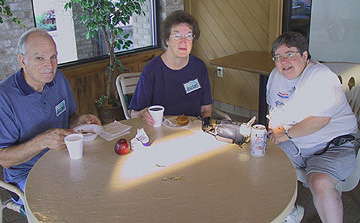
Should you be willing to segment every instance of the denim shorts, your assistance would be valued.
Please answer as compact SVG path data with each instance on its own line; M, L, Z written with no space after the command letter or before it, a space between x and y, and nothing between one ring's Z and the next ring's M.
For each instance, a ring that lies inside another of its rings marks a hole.
M312 148L301 149L297 148L295 144L290 140L288 141L278 144L281 148L288 156L293 163L296 168L305 168L306 174L307 175L314 172L319 172L324 173L332 177L340 182L344 182L345 179L351 174L354 169L356 165L356 161L355 146L353 142L347 142L339 146L332 145L331 143L327 151L320 155L314 155L325 148L327 143L320 144Z

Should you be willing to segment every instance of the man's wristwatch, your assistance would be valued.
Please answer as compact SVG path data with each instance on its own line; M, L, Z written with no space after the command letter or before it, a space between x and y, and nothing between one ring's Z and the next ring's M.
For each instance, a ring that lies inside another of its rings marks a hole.
M285 133L289 139L293 139L292 138L290 135L288 130L285 130Z

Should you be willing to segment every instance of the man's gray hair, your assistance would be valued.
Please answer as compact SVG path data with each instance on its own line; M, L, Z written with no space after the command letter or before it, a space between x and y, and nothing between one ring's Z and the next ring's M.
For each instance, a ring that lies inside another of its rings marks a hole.
M31 28L22 34L18 41L17 52L19 54L23 54L26 58L26 41L29 36L34 33L40 33L41 35L48 36L52 38L50 34L45 29L41 28Z

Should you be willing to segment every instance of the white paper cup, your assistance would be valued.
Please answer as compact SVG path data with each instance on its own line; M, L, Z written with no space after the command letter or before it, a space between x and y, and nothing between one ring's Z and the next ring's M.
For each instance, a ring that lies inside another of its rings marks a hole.
M155 127L160 127L162 124L164 109L164 107L160 105L153 105L155 106L150 106L148 109L149 112L155 122L156 123L152 126Z
M69 153L71 159L78 159L82 158L83 154L83 135L81 134L76 133L68 135L64 139L65 143Z

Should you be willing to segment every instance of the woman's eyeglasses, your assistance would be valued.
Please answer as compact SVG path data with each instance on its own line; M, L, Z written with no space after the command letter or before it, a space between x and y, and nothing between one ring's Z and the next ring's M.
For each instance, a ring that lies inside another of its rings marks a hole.
M279 55L274 55L276 56L272 57L272 59L274 62L278 62L284 57L286 59L290 60L294 58L297 52L298 54L300 51L295 52L291 51L290 52L286 52L283 56Z
M194 35L191 33L190 33L183 35L179 33L177 33L169 35L176 41L179 41L183 39L184 37L186 41L192 41L194 39L195 35Z

